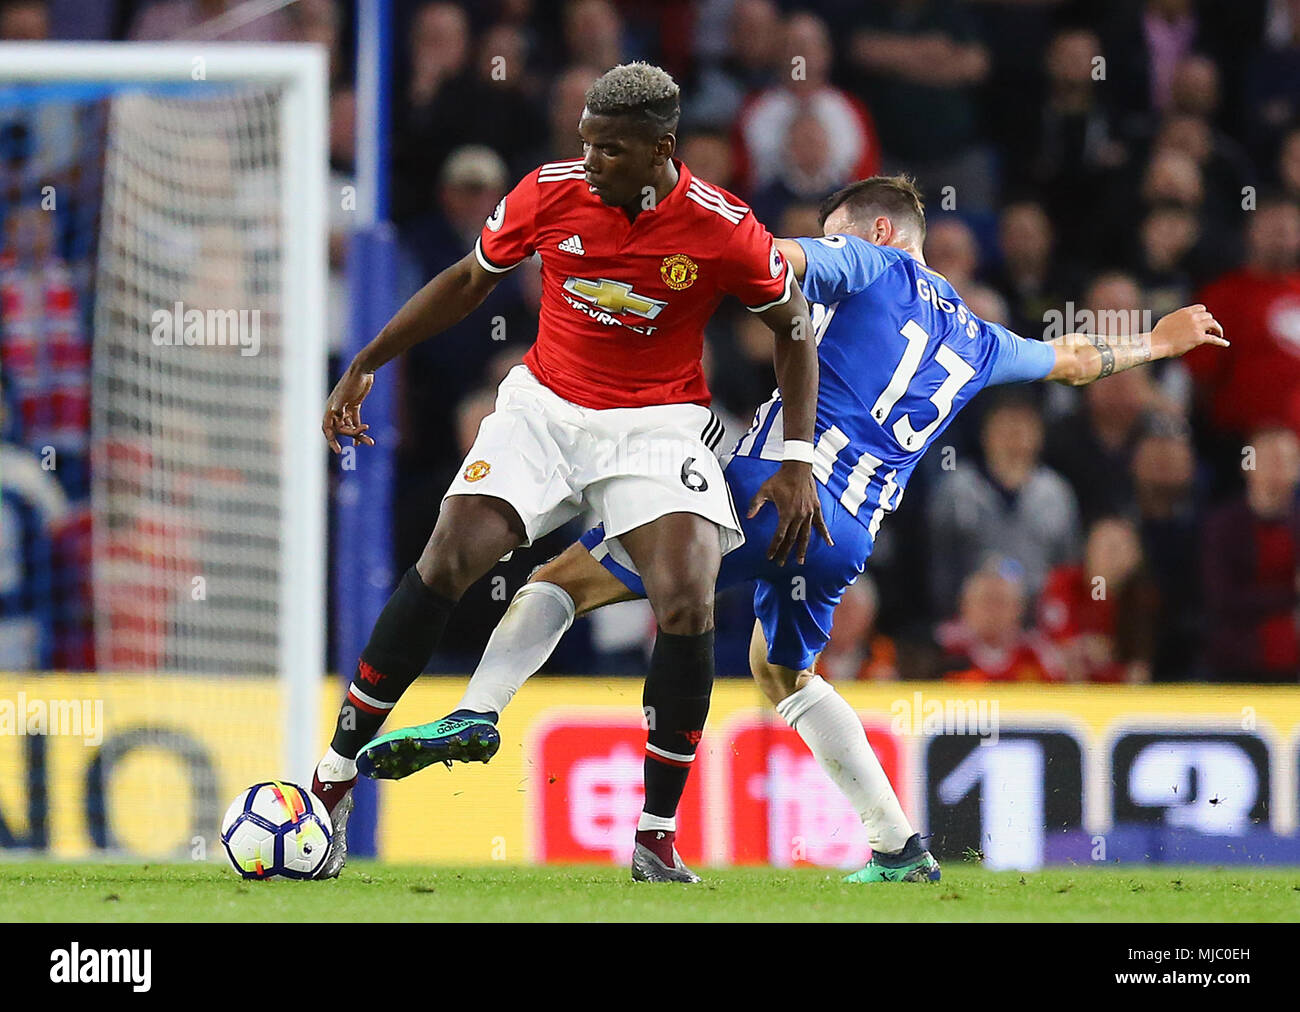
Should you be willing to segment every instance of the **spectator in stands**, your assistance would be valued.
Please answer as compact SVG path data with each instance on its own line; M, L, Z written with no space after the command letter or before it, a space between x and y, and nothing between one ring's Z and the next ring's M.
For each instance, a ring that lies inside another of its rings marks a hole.
M600 71L586 65L573 65L560 72L552 84L548 104L548 135L542 147L534 151L527 161L533 166L550 161L581 157L582 151L578 128L585 102L586 91L600 75Z
M831 143L822 120L810 112L798 115L788 124L785 146L787 157L780 165L774 178L764 187L754 194L750 204L761 221L775 222L790 204L798 202L817 202L852 180L845 173L845 168L834 163Z
M679 141L678 156L691 170L692 174L715 186L731 191L735 189L735 171L734 152L728 138L721 131L705 130L685 133ZM779 233L786 236L791 233Z
M1182 113L1202 118L1215 125L1221 106L1220 72L1217 65L1212 58L1202 53L1190 53L1182 58L1175 67L1170 82L1168 113Z
M779 67L781 29L781 15L773 0L736 0L730 6L726 45L722 52L707 56L694 84L683 97L683 121L699 127L726 129L732 125L747 95L760 91L773 84L777 73L786 71ZM707 41L701 37L697 50Z
M1300 3L1295 0L1275 0L1268 21L1264 43L1252 56L1246 69L1241 110L1246 122L1246 142L1257 165L1271 164L1275 158L1282 135L1300 120Z
M999 324L1014 330L1011 319L1010 310L1006 300L998 290L983 283L976 282L969 284L960 292L969 309L982 319Z
M796 202L787 206L775 222L774 234L787 237L820 235L822 231L819 219L819 204L811 202Z
M13 420L0 396L0 520L0 670L15 671L48 670L53 659L57 613L56 571L53 564L55 536L69 514L69 503L52 470L43 465L48 462L15 441Z
M1231 352L1217 357L1193 351L1184 358L1215 427L1242 438L1246 433L1280 423L1300 433L1300 313L1295 312L1300 295L1300 207L1294 201L1266 196L1247 217L1248 258L1244 266L1221 277L1201 291L1198 301L1210 306L1232 344Z
M802 115L811 115L821 123L829 146L826 173L832 178L863 178L877 173L880 165L880 152L871 114L857 98L829 83L833 52L825 22L810 13L791 14L784 26L780 82L751 96L740 115L737 127L737 164L742 193L755 193L781 177L791 156L786 142L791 124Z
M1109 217L1113 226L1119 222L1122 214L1128 221L1141 220L1146 210L1158 207L1174 207L1181 208L1200 217L1205 217L1205 184L1200 167L1191 155L1172 147L1158 147L1152 153L1141 176L1138 200L1117 200L1111 206Z
M0 3L0 41L43 41L50 38L50 13L46 0L16 0L16 2Z
M947 279L959 293L964 295L973 284L980 267L980 251L974 232L961 218L955 216L939 217L928 223L925 241L925 256L928 265Z
M396 98L395 128L393 132L393 159L395 171L394 216L399 221L429 209L428 180L435 177L448 153L462 141L465 112L462 103L470 87L472 41L468 17L461 5L440 0L420 6L411 22L409 44L410 78Z
M449 138L459 145L472 143L487 146L504 155L509 163L511 177L516 178L535 168L537 164L525 161L528 154L546 139L546 123L542 108L534 98L536 83L529 71L529 49L523 32L515 26L497 24L486 30L476 49L473 63L468 72L453 79L446 88Z
M6 376L18 415L17 422L29 447L52 447L59 457L58 476L68 496L77 501L89 495L89 448L91 376L91 343L72 269L56 249L55 216L34 204L10 209L0 246L0 369Z
M1134 265L1135 273L1146 294L1148 307L1158 317L1190 303L1194 283L1193 275L1196 248L1202 235L1198 216L1190 210L1175 204L1160 204L1148 210L1139 227Z
M1171 104L1173 85L1179 64L1192 52L1198 31L1197 17L1192 0L1147 0L1142 21L1142 27L1146 45L1150 92L1150 108L1163 111Z
M984 566L965 577L961 585L958 616L939 625L934 636L941 650L940 672L943 676L963 681L1024 682L1060 681L1066 677L1066 670L1050 643L1036 631L1025 629L1023 623L1026 604L1025 586L1019 567L1011 561L991 559Z
M1161 605L1152 675L1155 681L1177 681L1200 678L1202 624L1199 585L1200 512L1194 495L1195 457L1188 427L1182 418L1166 415L1151 415L1135 445L1131 466L1135 507L1134 513L1145 557L1158 590Z
M1073 246L1087 238L1092 247L1111 237L1096 237L1095 218L1114 172L1127 162L1130 155L1108 107L1102 101L1097 59L1103 57L1101 41L1093 31L1072 27L1056 34L1045 57L1049 81L1039 121L1026 124L1021 145L1008 153L1007 166L1013 181L1041 188L1053 222L1060 233L1076 237Z
M1217 509L1206 522L1203 546L1208 665L1211 677L1218 681L1295 683L1300 677L1300 637L1296 634L1300 617L1300 509L1297 505L1297 490L1300 486L1300 440L1290 428L1270 428L1252 434L1243 463L1246 495Z
M618 11L609 0L568 0L563 10L562 21L563 38L568 62L589 65L604 70L624 62L623 23Z
M816 660L816 671L828 680L837 681L870 680L894 680L899 677L896 648L892 639L879 633L875 626L879 610L878 593L872 576L864 573L855 583L846 588L843 598L836 608L829 643Z
M436 197L438 210L411 230L409 239L418 256L423 275L429 278L472 249L485 221L511 184L505 163L493 149L480 145L465 145L452 152L442 167Z
M1074 278L1055 253L1055 234L1052 222L1042 204L1032 200L1019 200L1006 205L1000 213L998 234L1002 265L990 280L1009 304L1011 329L1023 336L1034 337L1042 334L1050 311L1061 312L1065 303L1074 293Z
M419 8L412 21L409 45L411 72L406 97L414 118L433 106L441 90L469 67L472 43L468 16L461 5L450 2L430 2Z
M954 186L959 208L965 212L990 210L995 202L988 153L980 140L979 89L990 75L989 55L963 6L943 0L884 0L862 6L855 19L858 30L850 40L848 54L860 90L875 113L890 171L905 170L915 175L927 192L937 196L941 187Z
M1154 151L1174 150L1185 154L1195 162L1204 184L1204 231L1215 235L1215 242L1201 252L1201 270L1196 279L1198 283L1208 279L1205 271L1220 271L1237 253L1237 232L1244 187L1253 181L1253 171L1242 149L1226 135L1215 132L1207 119L1189 114L1171 114L1162 121L1155 136ZM1209 262L1213 253L1219 253L1219 263Z
M1133 451L1151 409L1153 400L1150 380L1142 370L1131 370L1088 385L1082 392L1081 402L1076 410L1052 426L1046 441L1044 456L1046 463L1060 472L1077 492L1082 521L1089 524L1109 514L1127 511L1134 505L1130 468Z
M1005 556L1020 565L1028 594L1036 597L1052 567L1075 558L1078 548L1079 514L1075 494L1059 474L1041 463L1044 424L1034 402L1018 390L999 391L984 415L981 430L982 460L959 459L954 470L945 474L936 488L929 509L931 600L934 615L952 614L962 582L992 555Z
M1130 520L1106 516L1090 526L1082 561L1053 568L1038 604L1038 626L1043 635L1055 645L1071 681L1144 683L1150 681L1158 612L1158 592L1144 569L1138 533Z

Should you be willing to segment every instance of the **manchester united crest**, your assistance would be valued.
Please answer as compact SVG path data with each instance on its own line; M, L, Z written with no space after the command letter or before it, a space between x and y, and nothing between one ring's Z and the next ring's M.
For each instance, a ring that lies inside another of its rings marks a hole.
M665 284L673 290L682 290L690 287L695 281L698 275L698 265L686 255L678 253L664 258L661 267L661 275Z
M490 464L482 460L477 460L466 467L463 476L464 480L468 482L475 482L487 476L490 471Z

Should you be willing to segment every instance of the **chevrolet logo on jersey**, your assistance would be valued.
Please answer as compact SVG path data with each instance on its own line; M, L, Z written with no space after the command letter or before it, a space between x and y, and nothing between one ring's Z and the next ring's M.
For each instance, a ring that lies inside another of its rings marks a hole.
M603 278L596 281L582 278L570 277L564 283L565 290L598 307L612 313L631 313L647 319L654 319L668 303L635 293L629 284Z

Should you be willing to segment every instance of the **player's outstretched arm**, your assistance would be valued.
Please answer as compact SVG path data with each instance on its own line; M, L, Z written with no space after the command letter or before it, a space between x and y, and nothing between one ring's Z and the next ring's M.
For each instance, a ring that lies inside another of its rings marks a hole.
M322 430L330 447L336 454L341 452L337 437L351 437L355 444L374 445L360 419L360 405L373 385L375 371L416 344L445 330L476 309L504 275L491 273L479 264L474 254L470 253L455 264L440 272L405 303L372 341L363 348L348 366L327 401Z
M1179 309L1161 318L1150 333L1110 337L1070 333L1046 342L1056 349L1056 364L1045 379L1073 386L1082 386L1113 374L1161 359L1178 357L1203 344L1229 347L1221 326L1204 305L1197 304Z
M786 301L763 312L760 316L775 336L774 365L783 405L783 428L787 455L781 468L760 487L749 506L748 517L754 517L765 502L772 502L778 510L779 522L767 555L783 566L793 549L799 562L803 563L814 527L828 544L834 544L822 517L811 466L818 388L818 363L816 342L813 338L806 299L796 284Z

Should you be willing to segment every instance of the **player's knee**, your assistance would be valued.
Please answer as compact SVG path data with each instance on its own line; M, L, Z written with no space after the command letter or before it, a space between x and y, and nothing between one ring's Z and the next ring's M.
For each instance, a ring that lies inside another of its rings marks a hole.
M473 557L464 542L442 536L435 531L416 565L417 571L423 583L432 590L450 600L458 600L468 588L482 574L478 572L479 564Z
M523 525L513 507L501 500L484 496L455 496L448 500L416 566L420 579L431 589L449 599L458 600L471 585L488 572L497 561L525 540Z
M699 635L713 628L713 598L712 589L707 587L695 587L686 582L666 588L659 594L650 597L659 627L666 632L676 635Z

